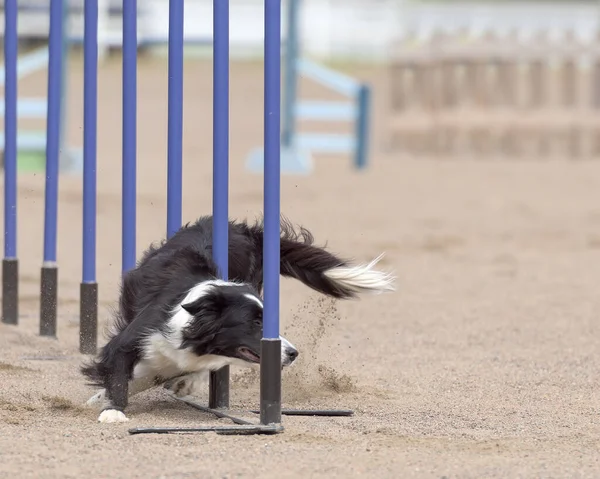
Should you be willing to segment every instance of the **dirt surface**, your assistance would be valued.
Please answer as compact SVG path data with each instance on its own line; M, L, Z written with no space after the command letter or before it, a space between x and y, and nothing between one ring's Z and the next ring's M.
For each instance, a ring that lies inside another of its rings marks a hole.
M127 424L97 424L97 411L82 406L93 393L78 372L78 300L81 269L81 179L62 175L59 210L60 320L58 340L37 337L43 217L44 176L28 173L19 178L19 234L21 325L0 327L0 477L37 478L185 478L379 477L383 478L552 477L600 477L599 375L600 315L600 163L412 160L384 152L385 72L361 70L355 74L374 81L376 98L372 168L361 174L351 169L348 157L317 157L313 175L282 179L282 211L294 222L309 227L321 243L346 256L366 260L386 251L383 267L397 272L398 292L351 302L331 302L293 281L282 280L282 332L302 351L297 364L283 375L285 407L354 408L351 418L284 418L285 433L275 436L230 437L211 434L129 436L126 429L137 426L227 424L170 399L160 388L133 398ZM121 73L118 59L102 66L100 76L98 203L98 274L103 328L117 296L120 267L120 226ZM165 234L167 72L165 60L139 60L138 251ZM245 156L262 142L262 66L233 63L231 93L231 217L252 219L262 212L262 178L244 171ZM188 62L185 81L184 222L211 211L211 63ZM231 409L246 419L259 400L257 374L233 370ZM70 72L69 137L73 145L82 144L82 67L77 61ZM43 94L44 78L37 77L22 84L23 93ZM323 91L303 85L303 96L323 97ZM207 391L197 393L205 402Z

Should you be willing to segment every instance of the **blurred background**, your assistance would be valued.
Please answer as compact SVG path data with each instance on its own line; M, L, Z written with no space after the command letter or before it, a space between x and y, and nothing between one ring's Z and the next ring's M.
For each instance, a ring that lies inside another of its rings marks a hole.
M300 54L356 76L367 75L376 83L374 95L385 104L386 116L381 118L374 145L399 154L420 155L560 156L581 157L597 156L600 148L595 138L599 124L595 113L600 105L600 66L597 41L600 6L594 1L536 1L484 0L480 1L376 0L301 0L297 21ZM232 61L260 61L263 47L263 0L231 0L230 48ZM138 2L138 39L141 51L165 55L168 35L168 0L145 0ZM186 0L184 32L187 56L210 59L212 50L212 0ZM48 33L48 0L19 0L19 34L24 46L44 43ZM101 60L120 52L122 0L100 0L99 39ZM83 0L66 0L68 7L68 30L72 46L81 42L83 33ZM284 20L282 31L284 41L288 30Z

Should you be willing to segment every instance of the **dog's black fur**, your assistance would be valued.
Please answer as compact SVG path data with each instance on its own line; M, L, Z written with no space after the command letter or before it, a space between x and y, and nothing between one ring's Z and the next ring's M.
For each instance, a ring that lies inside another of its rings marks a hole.
M182 333L180 348L190 348L198 356L210 354L242 359L249 362L259 362L262 331L262 309L259 302L245 300L249 294L259 297L263 287L263 224L259 221L252 225L244 222L229 221L229 280L240 284L212 288L211 294L187 304L181 305L189 290L198 284L218 278L217 268L212 258L212 216L205 216L183 227L171 238L149 248L133 270L126 273L122 279L121 292L113 333L94 361L83 366L81 371L95 385L105 388L111 409L123 411L128 402L128 383L132 378L134 367L145 355L145 340L150 334L165 331L176 307L180 304L194 319ZM316 291L335 298L347 299L357 297L356 289L341 282L329 278L323 273L341 266L349 266L347 261L315 245L312 234L303 227L296 231L288 221L283 220L281 226L280 272L283 276L295 278ZM158 375L153 380L158 384L170 378Z

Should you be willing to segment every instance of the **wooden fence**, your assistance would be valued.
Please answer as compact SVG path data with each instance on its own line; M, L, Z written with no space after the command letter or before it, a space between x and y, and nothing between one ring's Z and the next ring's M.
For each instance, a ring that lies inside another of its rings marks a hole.
M502 36L491 34L483 35L476 40L457 33L452 35L435 35L425 42L404 41L393 46L389 69L389 138L391 147L411 154L491 157L552 157L587 158L600 156L600 41L580 42L571 32L556 40L543 33L524 41L515 33Z

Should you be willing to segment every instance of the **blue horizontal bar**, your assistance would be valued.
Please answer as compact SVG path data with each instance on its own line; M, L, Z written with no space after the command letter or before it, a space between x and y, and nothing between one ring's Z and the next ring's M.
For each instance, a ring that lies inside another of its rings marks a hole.
M344 103L329 101L305 101L297 104L295 110L296 116L300 119L329 120L354 121L357 117L358 112L355 104L351 103Z
M356 147L356 139L348 135L338 134L310 134L298 134L296 140L296 147L310 151L317 151L329 153L345 153L354 151Z
M332 70L328 68L305 59L299 59L297 62L297 68L299 73L343 95L350 97L356 96L360 87L360 83L352 78Z
M49 59L49 55L47 47L45 47L23 55L18 59L17 68L17 75L19 79L31 73L47 68ZM0 86L4 86L5 76L5 69L3 64L0 68Z
M40 131L38 132L34 131L27 132L20 132L17 137L17 150L36 150L45 151L46 143L46 131ZM0 150L4 150L5 140L4 133L0 131Z
M17 102L17 114L18 118L46 118L47 112L47 100L44 98L28 98L26 99L22 99ZM5 103L3 99L0 99L0 117L3 117L5 113Z

